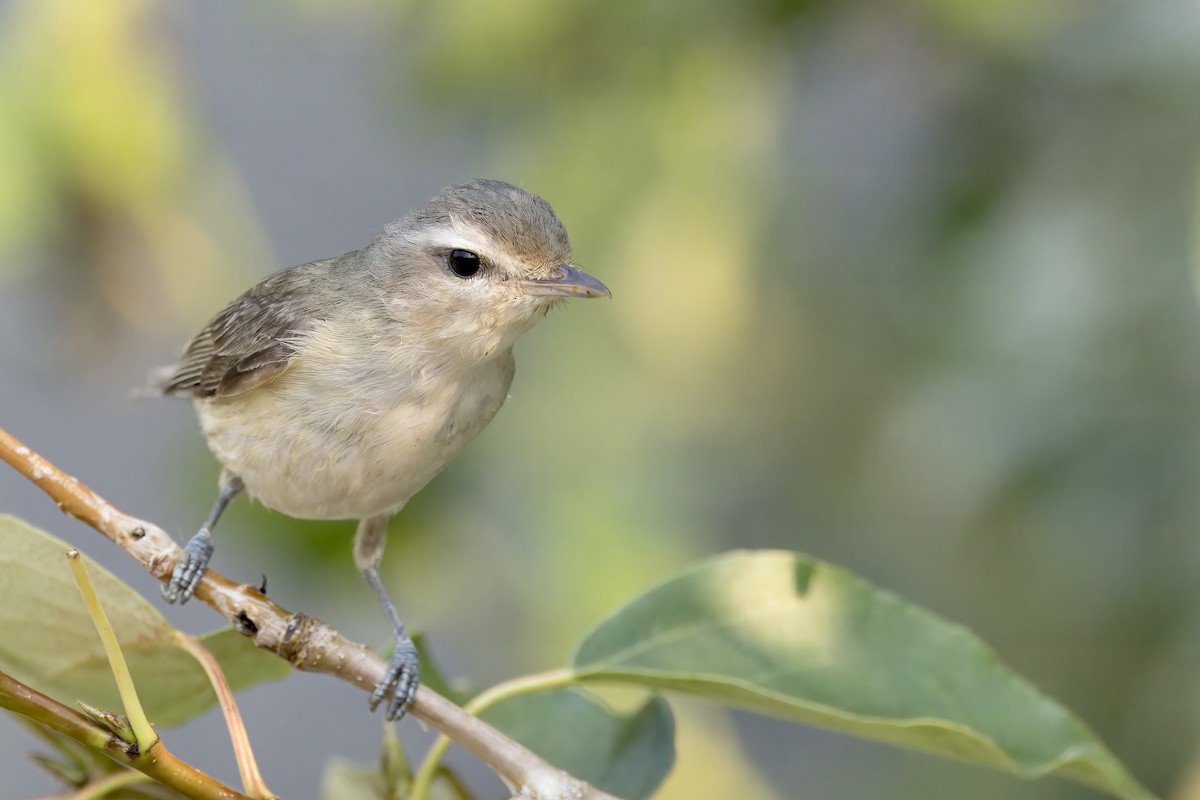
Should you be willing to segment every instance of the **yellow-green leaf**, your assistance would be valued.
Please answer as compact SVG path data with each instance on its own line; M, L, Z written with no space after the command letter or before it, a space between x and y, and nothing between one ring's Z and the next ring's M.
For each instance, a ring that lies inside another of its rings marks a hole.
M583 681L627 683L679 692L999 769L1029 779L1053 774L1077 780L1127 800L1145 800L1151 796L1078 718L1006 667L974 634L836 567L796 553L769 551L730 553L694 567L631 601L590 632L578 646L571 663Z
M72 546L12 516L0 515L0 670L70 706L79 699L106 710L123 711L104 650L63 555ZM89 559L89 568L102 604L111 621L133 677L141 702L153 724L166 726L180 724L213 706L217 700L199 663L174 643L174 627L152 604L97 563ZM284 660L256 648L251 641L229 628L201 637L201 642L216 656L234 691L288 674L291 668Z

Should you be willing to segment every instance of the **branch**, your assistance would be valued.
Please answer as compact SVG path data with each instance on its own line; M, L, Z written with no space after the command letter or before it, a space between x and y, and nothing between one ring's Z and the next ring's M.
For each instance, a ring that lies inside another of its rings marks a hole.
M240 632L252 638L257 646L276 654L300 670L331 674L370 693L383 677L386 663L366 646L346 639L330 626L308 615L283 609L252 586L238 584L210 569L205 574L193 595L217 611ZM562 772L542 758L422 684L408 712L473 753L495 771L517 796L531 800L549 800L566 797L582 800L618 800L612 796ZM64 513L76 517L110 539L161 581L169 577L180 548L161 527L126 514L0 429L0 458L44 491Z
M252 800L174 756L157 739L149 749L140 751L136 744L126 742L94 720L25 685L4 673L0 673L0 707L24 716L133 768L191 798L204 798L208 800Z

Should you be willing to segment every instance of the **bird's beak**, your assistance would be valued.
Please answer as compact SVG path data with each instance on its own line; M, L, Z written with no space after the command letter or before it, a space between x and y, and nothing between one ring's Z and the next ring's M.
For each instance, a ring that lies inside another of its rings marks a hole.
M611 298L611 292L605 285L595 278L570 264L563 264L558 267L558 276L539 279L518 281L518 286L524 294L532 296L557 296L590 298L599 297Z

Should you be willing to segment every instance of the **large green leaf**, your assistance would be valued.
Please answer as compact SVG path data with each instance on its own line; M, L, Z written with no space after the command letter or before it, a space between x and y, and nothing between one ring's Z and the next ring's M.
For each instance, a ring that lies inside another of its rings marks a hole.
M669 706L660 697L650 697L640 708L627 712L615 710L591 693L576 687L511 697L482 713L481 718L531 749L562 770L612 794L630 800L649 798L669 772L674 762L674 721Z
M790 552L733 552L690 569L627 604L586 635L571 658L581 680L628 683L675 691L996 768L1028 778L1052 774L1070 778L1130 800L1152 797L1079 719L1004 666L975 635L833 566Z
M68 705L80 699L103 709L121 711L120 699L104 651L64 556L70 545L13 517L0 514L0 670ZM87 564L102 603L113 625L147 715L157 725L175 725L192 718L216 703L216 698L200 665L174 643L174 628L151 603L91 559ZM290 667L286 662L255 647L247 638L229 629L202 636L201 641L218 659L234 691L288 674Z

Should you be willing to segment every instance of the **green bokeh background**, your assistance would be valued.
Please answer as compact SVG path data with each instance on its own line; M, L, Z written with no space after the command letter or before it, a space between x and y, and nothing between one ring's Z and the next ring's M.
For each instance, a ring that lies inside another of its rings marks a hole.
M482 683L559 664L584 628L670 570L728 547L785 547L832 560L974 629L1024 675L1080 713L1152 789L1175 800L1200 799L1200 326L1193 278L1200 123L1200 7L1184 0L781 0L617 2L440 2L166 3L147 0L0 2L0 297L0 406L15 433L45 425L50 409L6 400L18 380L111 410L154 360L163 361L224 302L276 267L352 249L442 185L480 174L510 180L547 197L570 229L578 262L613 288L614 302L571 303L522 341L512 398L488 431L395 522L385 570L404 611L459 673ZM680 762L662 798L1086 798L1090 792L1058 782L1031 784L779 722L680 705ZM384 634L349 557L349 524L298 523L242 502L222 527L263 531L259 538L218 538L218 566L251 581L268 568L281 599L371 640ZM148 493L144 502L113 498L137 514L166 511L180 533L209 506L216 469L183 410L114 412L159 415L149 462L106 450L104 462ZM288 141L311 123L326 143L318 156L259 163L241 142ZM225 106L211 76L246 64L277 68L235 74L250 101ZM383 173L403 178L358 202L366 139ZM83 449L102 411L52 422ZM230 31L218 50L193 33L216 14ZM261 192L305 174L321 175L319 192ZM337 96L362 96L371 114L341 119ZM273 86L290 65L318 82ZM332 735L315 743L312 759L343 753ZM354 209L358 222L324 235L340 209ZM19 496L11 480L0 480L0 501ZM105 476L77 471L103 491Z

